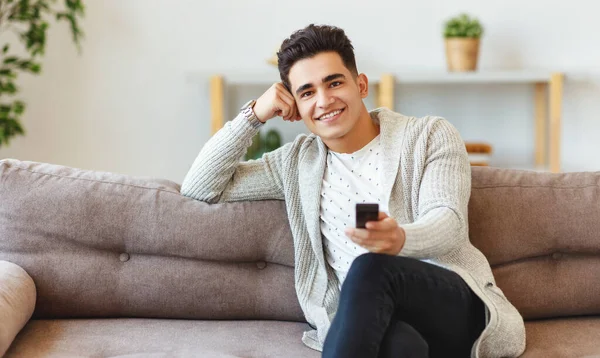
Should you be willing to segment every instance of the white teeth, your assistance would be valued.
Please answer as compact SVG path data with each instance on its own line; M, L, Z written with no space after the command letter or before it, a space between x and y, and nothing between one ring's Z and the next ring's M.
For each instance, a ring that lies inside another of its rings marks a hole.
M336 111L329 113L319 118L319 120L327 119L335 116L340 113L341 113L341 110L336 110Z

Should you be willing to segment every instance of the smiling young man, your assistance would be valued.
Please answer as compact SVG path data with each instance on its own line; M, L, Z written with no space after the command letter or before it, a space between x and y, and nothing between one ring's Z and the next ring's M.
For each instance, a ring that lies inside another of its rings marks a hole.
M497 287L488 260L469 242L467 212L471 181L468 157L459 133L448 121L439 117L411 118L381 107L369 112L362 101L368 96L368 78L357 71L353 48L344 31L336 27L311 25L294 33L284 41L278 54L281 83L274 84L258 100L249 102L235 119L229 122L205 144L185 178L180 191L183 195L210 203L233 201L277 199L285 201L294 241L295 259L295 287L302 310L313 330L306 332L301 340L311 348L323 351L323 357L517 357L525 350L525 331L522 317ZM265 122L279 116L288 121L303 120L312 135L304 135L257 160L241 162L253 136ZM355 203L379 203L379 221L368 222L365 229L354 228Z

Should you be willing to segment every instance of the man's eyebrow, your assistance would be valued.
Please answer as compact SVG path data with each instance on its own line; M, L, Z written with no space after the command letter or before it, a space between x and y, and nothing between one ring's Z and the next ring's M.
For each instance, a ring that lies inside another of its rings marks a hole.
M336 74L329 75L323 78L322 81L323 83L331 81L335 79L336 79L340 78L345 79L345 76L342 74L338 74L340 73Z
M298 95L305 90L310 88L314 86L311 83L307 83L299 87L296 91L296 95Z
M340 78L345 79L345 75L341 74L342 73L338 73L336 74L332 74L322 78L322 82L324 83ZM313 87L313 83L308 83L301 86L296 90L296 94L298 95L303 91L312 87Z

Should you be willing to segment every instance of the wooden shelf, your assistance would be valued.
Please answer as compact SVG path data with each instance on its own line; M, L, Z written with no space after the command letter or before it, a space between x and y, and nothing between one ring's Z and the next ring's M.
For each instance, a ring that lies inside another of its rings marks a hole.
M551 72L532 70L521 70L519 71L481 71L471 72L419 71L379 74L375 76L367 74L370 78L369 83L376 87L376 103L378 107L386 107L392 110L397 110L396 106L395 87L400 84L524 84L533 86L534 94L534 112L535 134L534 140L535 146L535 162L532 167L537 168L548 168L552 172L560 172L561 121L562 101L564 74L559 72ZM280 80L277 70L269 72L261 73L229 73L226 77L222 75L210 75L203 78L210 77L211 95L211 126L213 134L224 125L224 92L227 86L254 85L263 85L267 87ZM192 75L197 78L202 75Z
M551 76L551 72L533 71L500 71L454 72L426 71L428 72L409 72L391 73L398 83L417 84L490 84L533 83L545 83L549 82ZM382 73L379 78L386 75Z

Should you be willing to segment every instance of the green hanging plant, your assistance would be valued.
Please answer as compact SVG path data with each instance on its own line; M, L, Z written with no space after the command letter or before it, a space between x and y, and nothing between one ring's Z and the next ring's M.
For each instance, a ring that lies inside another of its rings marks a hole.
M278 148L281 146L281 137L278 131L271 129L266 134L264 138L261 132L257 133L253 138L251 146L249 147L245 156L245 160L248 160L261 158L264 153L269 152Z
M51 20L68 22L73 40L79 51L83 33L79 26L79 22L84 14L83 0L64 0L63 6L57 5L57 0L0 0L0 35L14 34L25 50L12 48L6 41L2 48L0 64L0 146L9 144L9 139L17 135L26 134L20 120L26 108L24 101L15 98L19 91L16 82L20 73L40 74L42 67L39 59L45 54L46 36Z

